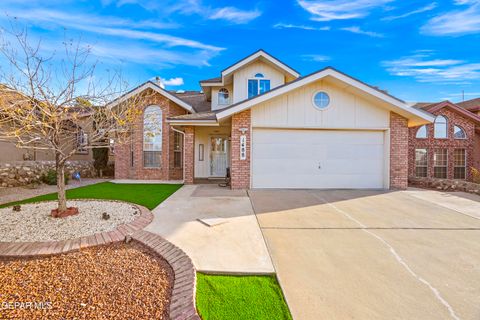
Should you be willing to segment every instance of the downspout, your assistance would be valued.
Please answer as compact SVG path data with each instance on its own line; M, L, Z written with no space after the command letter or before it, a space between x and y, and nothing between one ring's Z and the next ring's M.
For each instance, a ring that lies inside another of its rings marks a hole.
M174 128L175 127L171 126L172 130L177 133L182 134L183 138L183 144L182 149L183 147L182 156L183 160L182 158L183 165L182 169L183 173L182 174L184 184L185 182L185 158L186 160L185 153L185 132L182 131ZM194 158L193 160L195 161Z

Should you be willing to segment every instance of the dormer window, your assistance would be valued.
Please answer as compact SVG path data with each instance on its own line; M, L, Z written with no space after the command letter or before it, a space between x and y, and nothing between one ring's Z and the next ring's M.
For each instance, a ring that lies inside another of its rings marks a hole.
M224 88L221 88L218 93L218 104L221 105L228 105L229 103L229 93L228 89Z
M248 80L248 98L251 98L268 91L270 90L270 80L264 78L264 76L262 73L259 73L255 74L254 78Z

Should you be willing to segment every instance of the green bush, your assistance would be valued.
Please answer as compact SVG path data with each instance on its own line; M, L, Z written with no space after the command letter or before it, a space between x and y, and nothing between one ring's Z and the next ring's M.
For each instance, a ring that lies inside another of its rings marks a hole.
M57 173L55 170L51 169L44 174L43 174L41 178L41 181L49 185L56 185L57 183ZM68 184L69 178L68 174L65 174L65 184Z

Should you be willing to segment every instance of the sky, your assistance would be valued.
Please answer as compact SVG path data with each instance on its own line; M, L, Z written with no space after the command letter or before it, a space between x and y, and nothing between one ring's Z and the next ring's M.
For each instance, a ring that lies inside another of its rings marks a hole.
M2 0L0 6L0 28L8 29L13 20L27 28L31 38L41 40L45 50L55 52L65 38L80 39L81 43L91 47L93 57L99 61L99 72L115 69L120 70L132 87L159 76L168 90L200 90L198 81L219 76L221 70L257 50L263 49L304 75L328 66L335 68L409 102L449 100L456 102L480 96L480 0L411 1L399 0L283 0L272 1L260 0L227 1L187 0L102 0L98 1L42 0ZM0 66L6 62L0 59Z

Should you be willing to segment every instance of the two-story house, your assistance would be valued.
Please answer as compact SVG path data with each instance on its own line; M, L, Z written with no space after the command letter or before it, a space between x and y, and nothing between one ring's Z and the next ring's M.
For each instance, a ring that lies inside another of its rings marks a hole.
M181 91L174 92L165 90L156 82L148 81L108 105L113 107L120 102L145 91L153 93L152 98L144 104L144 118L137 131L131 133L131 143L115 146L115 175L116 179L139 179L182 180L189 185L199 179L212 179L225 176L230 167L232 188L406 188L408 179L408 142L409 128L433 122L434 117L430 114L409 106L403 101L332 68L328 67L304 76L262 49L225 68L217 78L200 81L201 92Z

